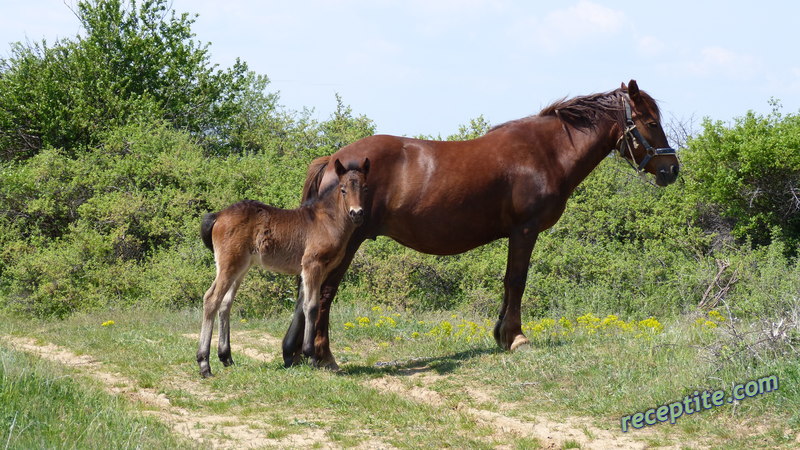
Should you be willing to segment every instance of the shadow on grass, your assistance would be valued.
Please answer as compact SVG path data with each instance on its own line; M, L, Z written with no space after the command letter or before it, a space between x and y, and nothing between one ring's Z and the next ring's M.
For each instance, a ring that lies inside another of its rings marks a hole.
M445 374L453 372L467 360L489 354L501 353L502 349L493 346L482 348L476 348L452 354L429 357L414 357L405 359L376 363L372 365L347 365L338 373L343 376L352 375L410 375L425 372L434 372L438 374Z

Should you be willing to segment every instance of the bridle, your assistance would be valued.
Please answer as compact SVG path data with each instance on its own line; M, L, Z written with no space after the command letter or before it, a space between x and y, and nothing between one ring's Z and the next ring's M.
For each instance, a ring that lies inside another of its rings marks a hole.
M618 140L616 148L620 155L634 168L639 172L643 172L646 165L653 157L665 155L670 156L677 156L676 150L670 147L658 148L652 147L646 139L641 134L637 128L632 118L632 112L629 98L626 93L622 100L625 112L625 128L623 134ZM633 150L637 145L637 143L645 148L646 152L645 156L636 168L634 165L635 161ZM624 156L626 152L630 155L630 160Z

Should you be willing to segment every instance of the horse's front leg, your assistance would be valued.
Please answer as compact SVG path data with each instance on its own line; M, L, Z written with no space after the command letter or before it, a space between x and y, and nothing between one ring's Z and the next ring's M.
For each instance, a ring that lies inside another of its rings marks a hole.
M523 226L513 232L509 238L509 244L506 274L504 280L504 295L499 317L494 329L494 336L497 343L501 348L512 351L529 342L523 333L521 327L521 299L525 288L532 251L538 236L538 231L532 226Z
M297 287L298 295L295 306L295 308L290 325L282 341L282 348L285 367L290 367L300 363L303 359L302 346L305 326L304 303L304 299L302 277L298 277Z

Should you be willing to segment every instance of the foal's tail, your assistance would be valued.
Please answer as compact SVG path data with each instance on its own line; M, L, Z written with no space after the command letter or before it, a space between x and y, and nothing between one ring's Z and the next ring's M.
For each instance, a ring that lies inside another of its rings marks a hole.
M214 251L212 239L212 230L218 215L217 213L208 213L203 216L201 225L200 234L203 241L206 247L213 252Z
M314 159L309 165L302 193L302 204L317 198L320 184L325 170L330 160L330 156L324 156Z

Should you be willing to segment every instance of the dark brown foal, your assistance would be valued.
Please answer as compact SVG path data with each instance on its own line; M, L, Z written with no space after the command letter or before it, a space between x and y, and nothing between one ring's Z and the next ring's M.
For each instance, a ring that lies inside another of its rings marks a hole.
M232 365L230 341L230 311L235 294L248 270L254 264L279 273L301 275L304 303L302 307L307 321L315 321L319 306L320 286L331 270L339 265L344 257L347 244L354 230L363 222L364 212L363 202L367 176L370 166L369 159L364 159L362 164L345 167L337 160L333 163L338 182L317 198L294 210L284 210L250 200L239 202L217 213L205 215L201 228L201 236L207 247L214 252L216 267L216 278L204 296L204 313L197 355L201 375L206 378L212 375L209 363L209 355L215 316L219 314L220 322L218 356L225 366ZM313 348L313 336L310 331L304 338L309 348ZM315 330L312 324L307 330Z

